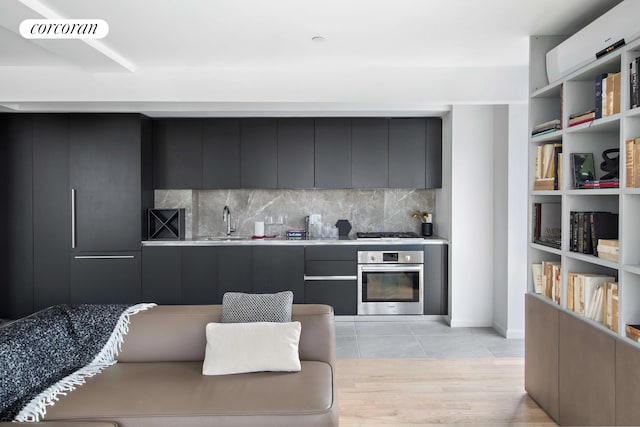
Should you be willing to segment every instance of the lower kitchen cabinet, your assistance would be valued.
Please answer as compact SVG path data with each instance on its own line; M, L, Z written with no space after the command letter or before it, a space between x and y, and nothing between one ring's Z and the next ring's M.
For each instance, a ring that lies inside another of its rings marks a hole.
M71 303L76 304L84 303L91 304L124 303L139 303L142 297L141 286L141 252L120 252L116 253L99 254L87 253L76 253L71 255Z
M222 300L218 293L218 279L219 271L218 260L219 248L215 247L184 247L182 250L182 304L221 304Z
M252 264L253 248L248 246L230 246L226 247L220 247L218 255L218 298L221 302L224 293L229 291L250 293L253 292L252 286L253 272Z
M305 303L312 304L326 304L332 306L336 315L357 315L357 281L353 280L330 280L325 281L315 280L309 280L305 282Z
M145 302L151 302L159 304L176 304L181 302L182 298L182 285L181 277L182 267L181 263L182 255L182 248L171 246L165 247L146 247L142 249L142 300Z
M271 293L290 290L294 293L294 303L305 303L304 269L304 246L293 247L274 246L270 247L253 247L253 292L258 293Z
M444 315L448 314L448 245L439 245L427 245L424 249L424 315Z

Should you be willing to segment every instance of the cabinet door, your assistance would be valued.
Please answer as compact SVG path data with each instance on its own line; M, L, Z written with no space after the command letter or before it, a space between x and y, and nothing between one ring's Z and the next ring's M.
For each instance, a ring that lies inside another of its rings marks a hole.
M442 119L438 118L430 118L426 120L426 160L425 158L426 175L425 188L442 188Z
M294 293L294 303L302 303L305 301L304 294L304 247L293 247L271 246L269 247L253 247L253 292L258 293L271 293L290 290Z
M218 298L221 302L224 293L230 291L252 293L252 282L253 271L252 266L252 247L248 246L225 246L219 247L218 258Z
M277 165L278 175L278 188L314 188L314 123L313 119L280 119L278 122L278 147L277 151L278 157Z
M444 315L448 314L448 262L447 257L448 249L447 245L429 245L424 247L424 315Z
M344 281L337 280L333 281L305 281L305 303L310 304L326 304L332 306L336 315L357 315L357 281Z
M201 189L203 184L203 156L202 133L202 122L198 119L161 119L153 121L153 155L154 163L153 167L154 185L156 189Z
M242 188L277 188L277 123L276 119L241 119L241 184Z
M71 303L76 304L84 303L91 304L128 303L132 304L140 302L142 297L141 286L141 271L140 252L119 252L115 253L104 253L96 254L86 253L81 255L75 254L71 256Z
M218 293L218 254L219 248L215 247L184 247L182 250L182 302L185 304L221 304L221 297Z
M68 304L70 296L70 266L68 259L71 240L71 215L69 183L69 116L62 114L34 115L33 130L33 198L34 300L35 310L58 304Z
M351 188L352 184L351 179L351 119L327 119L315 119L315 188Z
M75 218L74 227L77 251L104 251L139 250L142 226L141 165L141 132L139 116L122 114L88 114L72 116L70 130L70 177L71 189L75 190Z
M33 185L32 176L32 115L21 115L0 116L0 178L3 182L1 193L4 204L0 213L1 222L4 226L3 233L0 233L0 262L2 266L0 270L0 317L13 319L24 316L33 312L33 260L32 189Z
M385 188L389 186L389 173L388 169L389 149L388 120L383 118L369 118L365 119L352 119L352 186L355 188Z
M240 119L205 119L203 122L202 138L203 148L203 183L202 187L205 189L233 189L240 188Z
M142 247L142 300L145 302L153 302L159 304L180 304L182 301L182 293L181 274L182 270L181 261L181 247Z
M425 188L426 130L425 119L419 118L413 119L391 119L389 125L389 188Z

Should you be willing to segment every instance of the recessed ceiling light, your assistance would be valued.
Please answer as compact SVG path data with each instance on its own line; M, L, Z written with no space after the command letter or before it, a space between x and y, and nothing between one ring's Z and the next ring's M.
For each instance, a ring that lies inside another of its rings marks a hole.
M326 41L324 40L326 39L322 36L313 36L311 40L314 42L319 43Z

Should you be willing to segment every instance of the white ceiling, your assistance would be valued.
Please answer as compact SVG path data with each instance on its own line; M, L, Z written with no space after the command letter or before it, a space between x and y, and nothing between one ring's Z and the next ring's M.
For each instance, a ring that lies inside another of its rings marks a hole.
M528 63L528 36L571 34L616 4L619 0L255 0L0 0L0 76L20 81L0 83L0 103L6 106L40 102L41 109L54 102L160 102L141 92L133 97L141 83L157 78L156 90L162 90L162 85L192 79L195 69L220 76L248 73L268 75L298 70L295 85L304 85L304 74L308 69L316 80L322 70L357 70L361 76L367 69L386 70L473 69L479 67L526 67ZM75 40L26 40L19 35L18 26L23 19L42 18L89 18L106 20L110 30L106 38L91 43ZM201 98L176 91L171 102L269 102L268 95L254 101L245 95L211 93ZM37 82L64 70L76 81L65 86L75 95L64 98L51 87L38 87ZM116 80L121 83L123 94L118 97L99 92L87 93L89 81L106 86ZM6 85L9 97L2 97L2 85ZM324 36L324 42L311 41L314 36ZM288 95L293 102L301 100ZM251 81L261 81L255 75Z

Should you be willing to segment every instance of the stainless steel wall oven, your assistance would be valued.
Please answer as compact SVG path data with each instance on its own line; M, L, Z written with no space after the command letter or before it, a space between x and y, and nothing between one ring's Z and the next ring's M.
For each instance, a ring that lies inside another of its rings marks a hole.
M400 314L423 314L424 303L423 299L424 277L424 251L358 251L358 304L357 311L359 315Z

